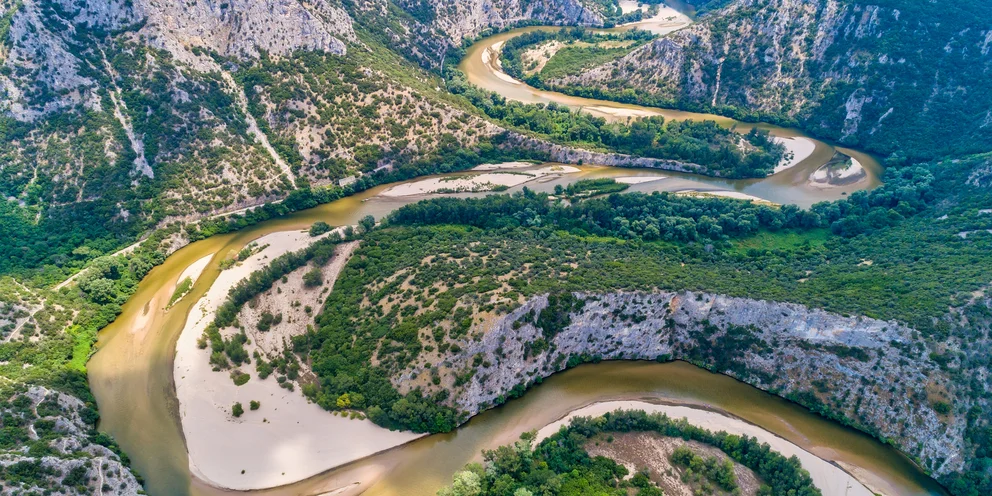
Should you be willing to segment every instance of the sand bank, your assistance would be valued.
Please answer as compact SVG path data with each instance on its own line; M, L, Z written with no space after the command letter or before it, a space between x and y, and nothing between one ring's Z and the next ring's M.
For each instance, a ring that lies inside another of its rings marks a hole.
M653 404L639 401L610 401L590 405L574 411L565 417L540 429L537 436L538 442L553 434L575 417L584 416L599 416L618 409L629 410L643 410L650 413L663 413L673 418L686 418L689 423L714 432L723 431L733 434L750 436L770 445L772 449L787 457L796 456L810 473L816 486L823 492L824 496L873 496L872 492L852 476L837 466L818 457L794 444L759 427L723 414L691 407Z
M634 118L647 117L659 115L657 112L641 109L621 107L603 106L586 106L581 109L593 115L607 117Z
M509 170L533 167L539 164L527 162L514 162L507 162L496 164L482 164L475 167L471 170L480 171Z
M612 178L618 183L633 185L656 181L666 179L666 176L628 176L622 177Z
M209 362L209 349L199 349L196 342L233 285L281 254L301 249L316 240L305 232L288 231L270 234L256 241L259 246L269 245L234 268L223 271L205 295L191 310L176 346L174 375L181 419L188 451L191 472L205 483L220 487L242 490L266 488L295 482L332 468L415 439L420 435L407 432L391 432L364 420L352 420L333 415L307 400L299 391L292 392L280 387L273 376L260 381L252 364L240 367L252 377L245 385L235 386L227 371L213 372ZM231 410L235 401L243 404L245 412L240 418L232 417ZM262 404L258 410L252 411L247 407L252 399Z
M705 198L706 197L717 197L744 200L771 205L776 205L776 204L762 198L735 191L717 190L709 191L687 190L675 192L679 195Z
M483 50L481 54L483 64L492 68L494 74L501 79L512 84L522 84L522 82L515 79L503 71L500 59L500 57L504 43L504 41L499 41Z
M206 267L209 263L214 254L212 253L199 259L185 269L180 275L177 280L176 286L177 285L188 277L195 283Z
M853 157L849 157L851 163L847 168L840 170L835 164L829 163L822 166L813 173L809 179L809 184L815 187L826 188L849 185L857 182L867 177L867 172L859 161Z
M815 150L816 146L815 142L807 138L799 137L773 137L774 141L785 146L787 151L787 155L779 165L775 167L773 173L777 173L793 167L812 155Z
M491 168L486 170L491 171L478 174L470 174L462 176L450 176L430 178L401 184L390 188L379 195L386 197L399 197L423 195L451 192L482 192L517 186L542 177L553 175L560 175L578 172L578 168L562 165L554 165L525 171L515 170L502 172ZM520 168L520 165L512 165L511 168Z

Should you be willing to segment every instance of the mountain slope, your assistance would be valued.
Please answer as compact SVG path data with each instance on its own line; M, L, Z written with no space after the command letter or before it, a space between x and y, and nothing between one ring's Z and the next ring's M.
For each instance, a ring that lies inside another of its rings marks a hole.
M886 0L871 4L832 0L739 0L707 14L694 25L590 71L548 82L553 86L580 85L593 94L607 94L614 98L695 109L711 109L740 116L758 116L797 124L821 136L882 153L926 159L946 155L987 151L992 140L992 96L987 90L992 67L992 16L983 2L917 2Z

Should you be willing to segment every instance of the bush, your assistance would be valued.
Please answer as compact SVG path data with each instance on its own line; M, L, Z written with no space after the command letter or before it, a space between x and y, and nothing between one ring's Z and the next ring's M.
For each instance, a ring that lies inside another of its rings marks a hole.
M251 400L250 403L250 410L254 411L259 409L260 407L260 402L255 400Z
M241 416L244 412L242 404L239 402L237 402L233 405L232 410L232 415L237 418Z
M325 222L321 221L316 221L318 222L313 223L309 230L309 236L315 237L330 231L331 230L331 226Z
M310 288L317 287L323 284L323 276L322 272L319 267L314 267L314 268L305 273L303 277L304 286Z

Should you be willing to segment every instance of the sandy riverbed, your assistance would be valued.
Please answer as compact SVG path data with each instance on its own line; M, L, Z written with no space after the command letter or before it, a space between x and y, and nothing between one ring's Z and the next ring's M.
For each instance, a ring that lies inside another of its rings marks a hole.
M787 156L779 165L774 168L774 173L778 173L793 167L809 157L814 153L816 146L815 142L807 138L799 137L773 137L776 142L785 146L788 154L792 157Z
M575 417L586 416L599 416L619 409L628 410L643 410L650 413L663 413L673 418L685 418L692 424L715 432L720 430L733 434L755 437L762 442L769 444L772 449L787 457L797 456L805 469L809 471L815 484L823 492L824 496L873 496L872 492L852 476L836 466L818 457L794 444L759 427L720 413L684 406L660 405L638 401L612 401L593 404L574 411L563 418L540 429L537 435L537 443L553 434Z
M666 176L626 176L622 177L618 177L614 178L617 183L633 185L656 181L666 179Z
M176 282L175 287L177 288L186 278L190 278L194 285L212 258L214 254L212 253L203 257L202 257L189 266L181 273Z
M318 239L298 230L270 234L256 241L259 246L269 245L234 268L223 271L205 295L192 309L177 343L174 373L181 420L189 455L190 470L198 478L211 485L240 490L267 488L301 480L329 469L415 439L420 435L407 432L392 432L366 421L335 416L306 400L299 390L292 392L280 387L273 376L261 381L254 370L254 364L242 366L244 372L250 373L251 379L240 387L234 384L227 371L214 372L209 363L209 349L198 349L197 340L232 286L279 255L301 249ZM239 419L232 416L231 410L235 401L243 404L245 412ZM260 401L261 407L254 412L247 408L251 400Z
M622 25L622 27L635 27L639 29L646 30L662 36L666 35L692 24L692 20L689 17L666 5L660 3L658 13L654 16L640 21ZM636 10L642 10L647 13L649 6L646 4L639 6L636 2L628 0L621 0L620 5L623 13L632 12Z
M385 197L399 197L425 195L443 192L479 192L492 191L500 187L506 188L520 185L539 178L554 175L561 175L579 172L578 168L562 165L554 165L528 170L520 170L521 164L512 162L510 168L515 170L501 171L494 168L484 169L491 172L453 177L441 177L431 178L400 184L380 193Z

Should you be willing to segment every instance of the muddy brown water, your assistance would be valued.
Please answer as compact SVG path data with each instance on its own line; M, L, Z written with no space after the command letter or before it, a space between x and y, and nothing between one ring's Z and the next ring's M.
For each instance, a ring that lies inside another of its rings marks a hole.
M433 435L288 486L253 493L275 495L317 494L321 493L422 496L432 495L465 463L478 459L480 450L513 441L521 432L537 428L591 402L621 399L643 399L697 405L730 413L788 439L825 458L851 466L868 475L869 482L890 494L941 494L939 486L894 449L860 433L836 424L793 404L725 376L709 372L685 363L609 362L579 367L552 377L517 400L479 415L452 433ZM132 460L133 466L145 479L148 493L154 495L209 495L233 493L205 485L190 474L173 381L174 347L191 307L217 278L219 261L236 253L249 242L271 232L307 228L318 219L333 225L355 224L364 214L379 217L418 198L385 198L376 196L390 184L340 200L252 226L238 232L215 236L183 247L146 276L115 322L99 333L96 353L88 364L90 383L101 413L100 429L112 435ZM879 166L870 156L818 142L813 156L788 171L764 179L737 181L661 171L583 166L578 174L525 185L541 191L584 177L616 177L626 175L657 175L667 179L633 186L631 190L731 189L781 203L795 203L805 206L878 184ZM856 157L869 171L868 179L856 185L825 190L805 187L808 176L838 150ZM164 309L183 270L201 257L214 256L187 296L168 310ZM508 98L538 98L576 106L626 106L609 102L576 101L571 97L528 88L502 88ZM729 126L735 122L719 116L652 109L672 118L710 118ZM472 47L466 60L473 60L472 52L523 31L519 29L487 39ZM781 137L801 135L797 131L762 125ZM467 68L471 78L488 78L486 70Z

